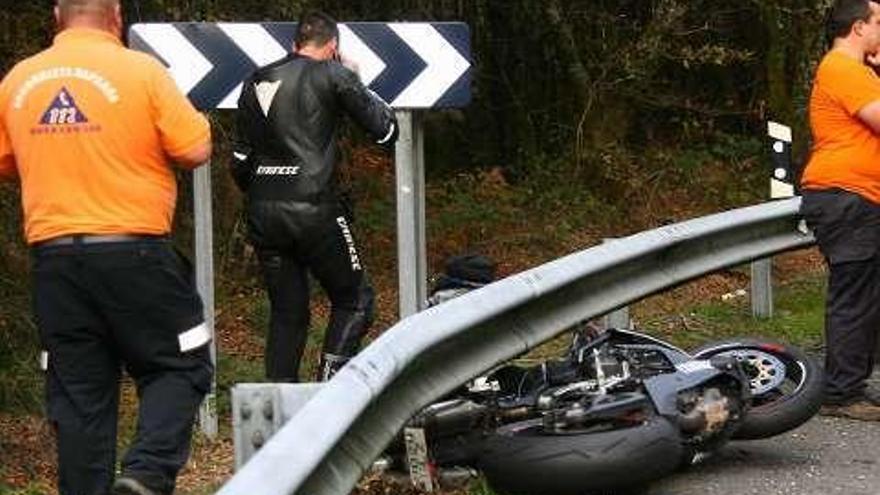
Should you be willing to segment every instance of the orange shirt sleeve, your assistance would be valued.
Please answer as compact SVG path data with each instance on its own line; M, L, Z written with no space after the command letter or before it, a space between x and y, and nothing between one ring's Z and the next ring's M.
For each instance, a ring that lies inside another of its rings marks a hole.
M5 121L6 119L5 112L8 105L8 99L4 97L5 92L3 87L0 85L0 180L12 181L17 179L18 175L15 158Z
M853 116L866 105L874 101L880 100L880 80L869 67L857 64L837 64L823 75L825 88L834 88L834 96L848 113Z
M204 115L197 111L185 95L180 91L171 77L161 64L155 61L154 74L152 81L151 94L156 117L155 124L158 130L163 148L170 157L177 158L208 142L211 138L210 131L210 126Z

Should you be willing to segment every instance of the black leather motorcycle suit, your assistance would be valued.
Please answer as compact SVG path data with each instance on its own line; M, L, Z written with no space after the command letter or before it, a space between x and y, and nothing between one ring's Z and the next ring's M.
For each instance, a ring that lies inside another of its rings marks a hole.
M324 344L324 356L319 374L325 379L356 351L372 320L374 293L364 272L362 260L351 231L351 216L339 196L336 179L339 152L337 138L338 126L343 115L349 116L382 144L390 146L397 138L397 126L392 109L361 83L356 74L334 61L320 61L292 54L285 58L258 70L244 83L238 105L238 136L234 148L233 176L246 195L249 238L256 249L269 295L271 310L266 352L267 377L276 381L296 381L309 326L309 292L307 270L319 281L331 301L331 313Z

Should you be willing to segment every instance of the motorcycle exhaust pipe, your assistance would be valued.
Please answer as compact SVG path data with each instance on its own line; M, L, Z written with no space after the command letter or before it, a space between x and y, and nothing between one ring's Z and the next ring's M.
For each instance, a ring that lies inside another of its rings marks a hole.
M499 415L503 421L508 422L524 420L529 419L536 416L536 414L531 407L524 406L515 408L503 410L500 411Z

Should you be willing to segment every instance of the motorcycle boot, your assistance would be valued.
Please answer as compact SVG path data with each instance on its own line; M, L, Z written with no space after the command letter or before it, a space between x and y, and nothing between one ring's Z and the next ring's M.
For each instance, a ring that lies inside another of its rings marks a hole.
M112 495L161 495L160 493L149 488L138 480L132 477L123 476L116 479L112 487Z
M329 381L350 359L350 357L326 353L324 353L321 358L321 362L319 367L317 381L322 382Z
M373 323L374 309L374 291L364 276L359 286L348 294L329 294L331 301L331 313L323 348L325 355L345 356L350 357L357 353L363 338Z

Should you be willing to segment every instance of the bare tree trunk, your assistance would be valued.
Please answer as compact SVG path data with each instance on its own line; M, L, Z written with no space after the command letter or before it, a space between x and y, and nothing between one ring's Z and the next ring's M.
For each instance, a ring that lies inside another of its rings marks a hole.
M788 70L789 64L789 52L791 37L790 9L786 9L789 13L783 12L783 7L790 7L787 0L764 0L757 3L767 38L767 45L764 64L768 91L767 96L767 118L792 125L794 118L794 109L791 94L792 76Z

